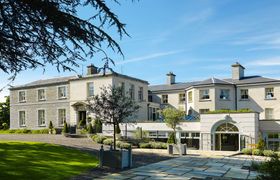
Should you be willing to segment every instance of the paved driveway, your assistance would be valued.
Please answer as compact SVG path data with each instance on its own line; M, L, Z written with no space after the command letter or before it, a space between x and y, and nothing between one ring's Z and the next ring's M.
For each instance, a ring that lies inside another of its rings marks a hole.
M126 171L119 173L112 174L102 179L166 179L170 180L175 179L177 180L182 179L231 179L255 179L257 175L256 171L250 171L248 168L253 160L256 161L260 161L260 159L254 159L249 156L225 157L212 157L200 156L188 155L186 156L172 159L144 166Z

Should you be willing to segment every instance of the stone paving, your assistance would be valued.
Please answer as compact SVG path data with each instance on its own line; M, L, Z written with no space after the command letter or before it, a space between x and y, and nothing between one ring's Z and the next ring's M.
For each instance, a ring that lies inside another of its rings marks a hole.
M183 179L223 179L227 180L232 179L255 179L257 175L258 175L256 171L250 171L248 167L251 165L252 161L263 161L263 159L254 159L250 156L224 157L212 157L202 156L189 155L180 157L148 165L117 173L112 174L101 179L131 179L135 180L146 179L166 179L170 180L174 179L178 180Z

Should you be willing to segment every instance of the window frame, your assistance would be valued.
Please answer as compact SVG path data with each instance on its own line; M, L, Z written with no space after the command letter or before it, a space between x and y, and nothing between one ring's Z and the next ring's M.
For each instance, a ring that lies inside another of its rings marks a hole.
M26 110L19 110L18 112L19 126L20 127L26 127ZM22 122L21 117L21 113L24 112L24 123L20 123Z
M64 121L67 121L67 112L66 108L58 108L57 111L57 118L58 126L60 127L64 126ZM64 111L65 115L64 120L63 120L61 125L60 121L61 123L60 118L60 110L64 110L65 112Z
M39 127L46 127L46 120L47 118L46 115L47 117L46 113L46 109L37 109L37 122ZM42 111L44 112L44 123L40 124L39 112Z
M273 120L274 118L274 108L265 108L265 119L269 120ZM270 110L272 111L268 113L268 110Z
M193 101L193 91L189 91L188 94L188 103L192 103Z
M94 96L94 82L87 82L87 97L93 97ZM90 89L91 86L89 85L92 84L92 87L93 89ZM90 93L92 90L92 94Z
M268 100L275 99L274 87L266 87L265 90L265 99ZM272 88L272 92L270 92L266 91L270 89L271 90Z
M27 91L25 90L19 90L18 93L18 102L21 103L25 103L27 100L26 101L27 97ZM20 96L21 97L20 95L23 91L24 95L24 100L21 100Z
M221 100L230 100L230 89L220 89L220 93L219 98ZM227 94L227 98L226 96Z
M240 100L249 100L249 89L240 89ZM243 93L244 91L248 93L242 94L242 91ZM247 98L244 98L244 96L247 96Z
M57 95L58 99L67 99L68 94L68 90L67 85L63 85L61 86L57 86ZM65 88L65 96L61 97L59 95L60 92L59 91L60 88Z
M162 96L161 94L162 104L168 104L168 94L163 94ZM165 98L164 99L164 97L165 97Z
M46 88L41 88L37 89L37 100L40 101L46 101ZM44 99L40 99L39 91L42 91L40 90L44 90Z
M186 93L179 93L178 97L179 99L179 104L184 104L186 101ZM183 95L183 98L180 96ZM182 99L183 99L183 100L182 101Z
M129 89L129 97L133 100L135 100L135 85L134 84L130 84Z
M144 88L141 86L139 86L138 93L138 99L140 102L144 101Z
M210 100L210 89L203 89L199 90L200 94L200 100ZM208 98L206 98L207 96L208 94ZM209 93L204 93L207 92Z

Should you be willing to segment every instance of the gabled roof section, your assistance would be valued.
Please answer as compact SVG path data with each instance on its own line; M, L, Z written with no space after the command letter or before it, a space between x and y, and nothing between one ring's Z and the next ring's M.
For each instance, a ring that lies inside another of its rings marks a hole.
M227 81L212 77L212 78L207 79L194 84L193 86L210 85L213 84L219 84L228 85L232 85L232 83Z
M265 83L280 83L280 80L270 78L266 78L261 76L246 76L248 77L243 77L243 78L239 80L229 79L224 79L224 80L232 83L238 85L248 84Z

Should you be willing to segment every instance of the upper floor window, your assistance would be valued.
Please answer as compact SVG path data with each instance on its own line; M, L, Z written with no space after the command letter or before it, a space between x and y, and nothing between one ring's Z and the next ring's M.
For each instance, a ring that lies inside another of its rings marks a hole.
M38 110L38 125L41 126L45 126L45 110Z
M168 102L168 95L162 95L162 102L163 104L167 104Z
M265 98L268 99L273 99L274 97L274 88L265 88Z
M153 102L153 95L148 95L148 102Z
M135 88L133 84L130 84L129 91L129 97L134 100L135 98L135 93L134 95L135 91Z
M181 93L180 95L179 93L179 103L181 104L185 103L185 93Z
M138 99L139 101L143 101L143 87L139 87L138 94Z
M58 87L58 98L61 99L68 97L67 96L67 91L66 86L62 86Z
M206 89L204 90L200 90L200 99L205 100L206 100L210 99L209 90L210 89Z
M243 100L247 100L249 98L248 93L248 89L241 89L240 92L241 97L239 97Z
M265 119L274 119L273 110L273 108L265 108Z
M19 91L19 102L26 102L26 92L24 91Z
M88 97L90 97L94 96L94 83L93 82L89 82L88 84L87 82L87 91L88 95L87 93Z
M45 89L39 89L38 92L38 100L41 101L46 99L45 94Z
M194 92L190 91L188 93L188 103L192 103L193 101L193 93Z
M125 84L126 83L122 82L120 83L119 84L119 88L121 88L123 97L125 94Z
M19 126L26 126L26 116L25 111L19 111Z
M63 126L65 121L66 121L66 109L58 109L58 124L59 126Z
M230 90L228 89L221 89L220 92L220 99L227 100L229 100L230 92Z

